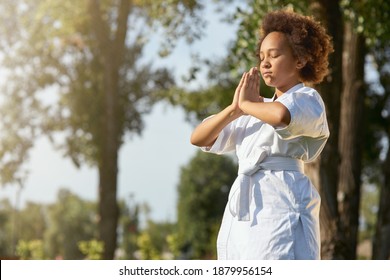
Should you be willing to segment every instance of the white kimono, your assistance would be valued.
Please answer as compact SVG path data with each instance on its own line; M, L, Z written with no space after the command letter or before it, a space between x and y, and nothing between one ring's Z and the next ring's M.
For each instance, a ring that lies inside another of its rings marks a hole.
M230 191L217 242L218 259L320 259L320 243L319 220L320 197L317 191L308 178L303 174L303 163L314 160L321 152L329 136L324 104L319 94L314 89L298 84L286 92L275 101L281 103L288 108L291 115L291 120L289 126L282 128L276 128L269 125L252 116L243 116L230 123L222 130L213 146L201 148L205 151L218 154L235 151L239 162L238 176ZM264 102L272 102L271 98Z

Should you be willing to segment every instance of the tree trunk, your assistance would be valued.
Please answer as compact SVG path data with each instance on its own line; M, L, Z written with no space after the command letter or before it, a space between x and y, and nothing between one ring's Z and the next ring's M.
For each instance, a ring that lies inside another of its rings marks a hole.
M339 151L341 158L339 173L338 191L337 195L342 229L345 235L346 246L345 259L356 259L356 252L358 236L361 183L363 136L363 130L364 102L365 89L364 84L365 44L364 37L353 30L353 26L351 22L346 22L345 25L343 58L343 81L344 85L341 104L340 130L339 137Z
M339 174L338 170L340 159L338 148L339 134L339 127L342 87L342 61L343 39L343 18L339 4L339 0L319 0L312 2L311 8L316 16L326 26L328 33L333 37L334 53L329 56L330 69L330 73L324 82L319 85L318 89L325 103L330 135L326 146L317 162L308 165L308 174L318 187L321 198L321 208L320 215L321 225L322 259L344 259L345 253L345 238L341 229L338 210L337 195L337 190Z
M102 124L102 136L101 159L99 169L99 214L100 218L99 229L100 240L104 241L104 250L103 259L113 259L116 246L116 235L118 215L118 208L116 196L117 192L117 185L118 161L117 163L119 145L118 140L118 122L117 111L118 104L117 89L115 70L111 62L105 59L104 84L104 118Z
M130 1L122 0L118 6L117 14L116 31L113 37L110 31L109 23L105 22L97 0L90 0L89 5L90 10L94 24L94 30L98 44L104 67L103 74L103 97L102 134L99 165L99 238L104 244L104 248L103 259L113 259L115 253L117 242L117 228L119 212L117 201L118 152L120 147L121 133L119 127L118 107L119 77L119 72L121 64L124 60L125 42L127 27L128 17L130 10Z

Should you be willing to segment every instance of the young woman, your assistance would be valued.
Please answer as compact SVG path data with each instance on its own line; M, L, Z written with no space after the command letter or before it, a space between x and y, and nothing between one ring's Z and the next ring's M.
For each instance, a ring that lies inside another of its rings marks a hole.
M208 118L196 127L191 137L191 143L201 147L205 151L219 154L235 151L239 161L238 176L231 189L217 241L218 259L320 259L319 215L320 199L318 192L304 173L304 163L314 160L321 152L329 136L329 131L323 102L317 91L303 83L319 84L327 73L328 63L328 55L332 50L331 40L321 25L312 18L287 11L275 11L267 14L263 20L258 47L259 68L254 67L244 74L236 90L231 104L219 113ZM259 96L260 73L266 85L275 88L275 94L270 100Z

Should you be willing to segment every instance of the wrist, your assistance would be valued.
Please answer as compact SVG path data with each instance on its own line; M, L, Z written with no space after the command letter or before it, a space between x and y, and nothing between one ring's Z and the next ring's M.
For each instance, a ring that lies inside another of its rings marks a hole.
M226 109L225 109L229 117L234 119L240 117L243 113L239 107L236 105L232 104L228 106L227 105Z
M246 111L248 106L251 102L252 101L246 100L242 100L241 102L240 100L239 106L241 110L245 113L247 113Z

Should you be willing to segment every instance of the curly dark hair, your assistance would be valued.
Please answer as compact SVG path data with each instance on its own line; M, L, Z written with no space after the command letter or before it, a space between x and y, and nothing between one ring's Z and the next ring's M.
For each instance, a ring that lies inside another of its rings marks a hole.
M304 16L294 12L285 10L280 10L278 11L269 12L263 19L260 29L260 38L258 42L256 55L259 58L260 47L265 37L272 32L279 32L284 33L291 47L294 57L303 59L307 63L300 71L300 77L302 81L315 84L320 83L328 73L328 57L329 53L333 52L333 47L330 36L327 33L324 27L312 17Z

